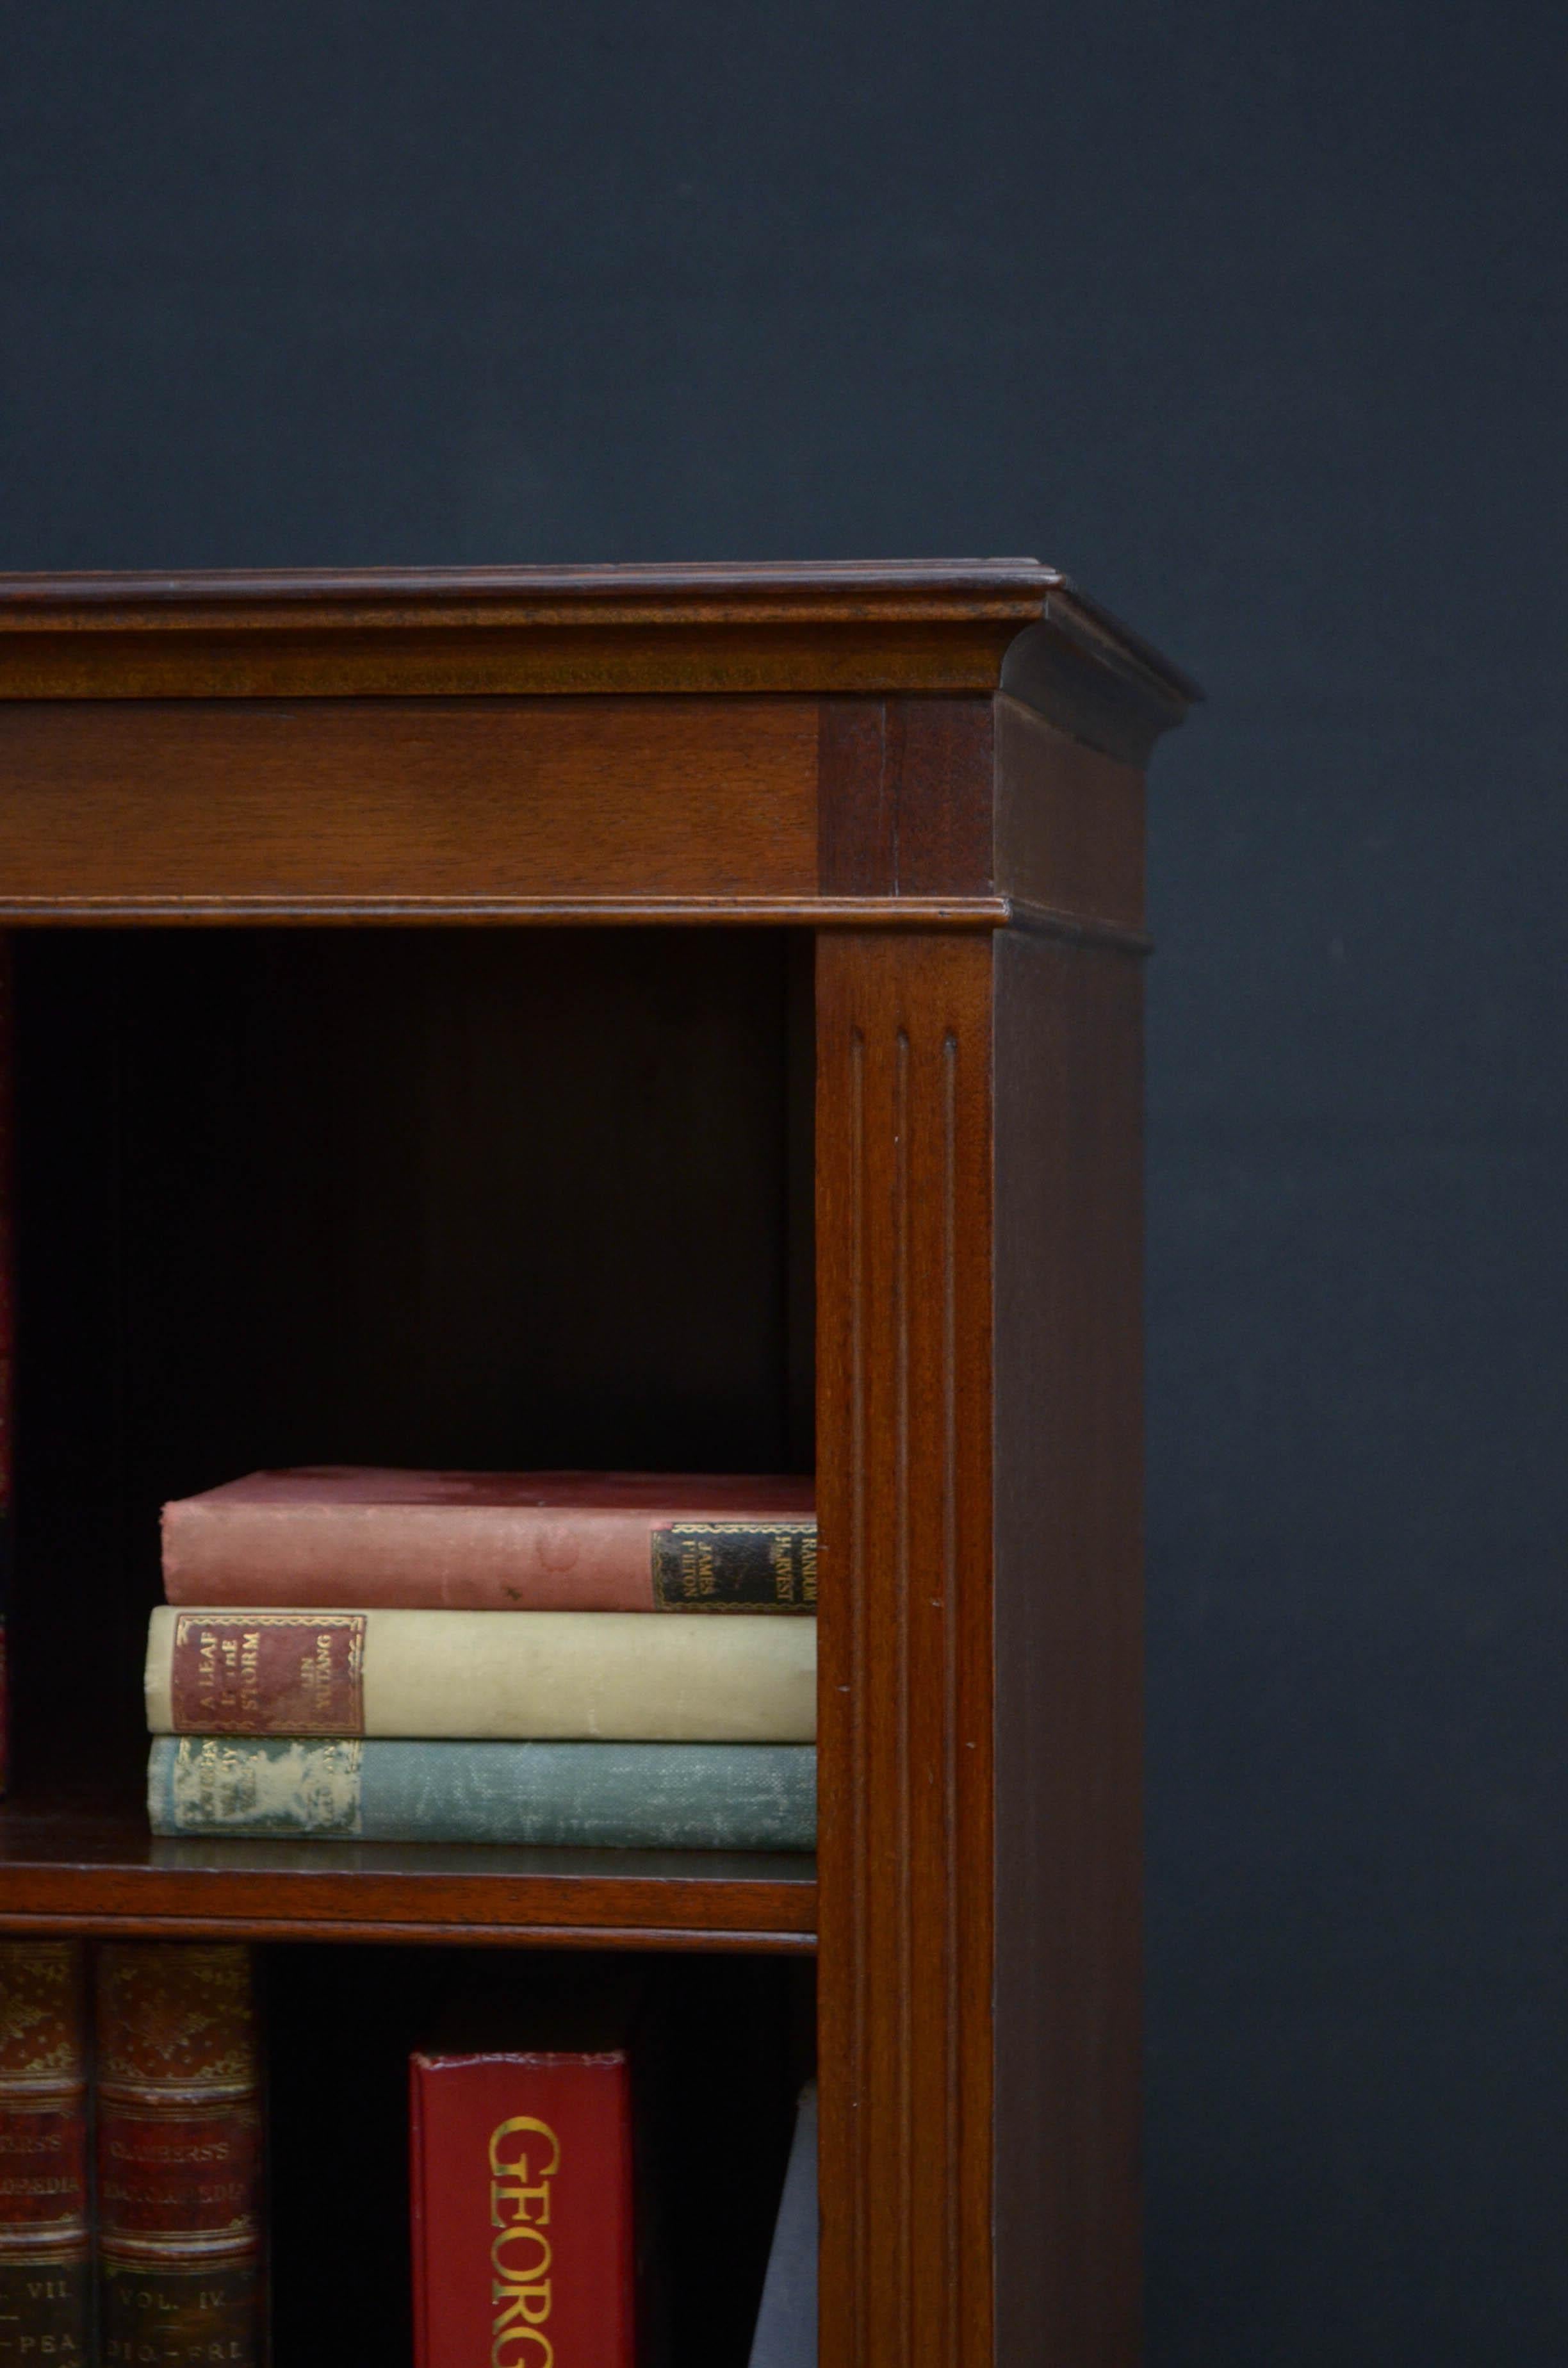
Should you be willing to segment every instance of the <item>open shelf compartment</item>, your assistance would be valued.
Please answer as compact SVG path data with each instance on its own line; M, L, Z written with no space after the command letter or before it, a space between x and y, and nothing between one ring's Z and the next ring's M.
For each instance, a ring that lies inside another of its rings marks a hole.
M147 1610L159 1598L158 1506L262 1464L369 1463L504 1468L808 1470L812 1467L810 949L783 930L138 930L33 933L17 945L18 1543L11 1630L16 1787L0 1817L0 1928L548 1941L801 1951L813 1945L814 1866L809 1856L516 1850L385 1843L153 1840L145 1826L141 1675Z

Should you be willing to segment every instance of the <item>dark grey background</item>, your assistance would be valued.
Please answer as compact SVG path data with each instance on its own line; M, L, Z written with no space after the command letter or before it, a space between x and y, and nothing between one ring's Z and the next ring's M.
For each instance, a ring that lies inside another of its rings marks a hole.
M4 7L0 116L1 565L28 567L1036 552L1067 567L1207 681L1211 707L1156 760L1151 1064L1151 2368L1559 2367L1568 2355L1564 1997L1565 1159L1563 482L1562 17L1552 6L1277 0L1256 6L748 6L313 0L39 6Z

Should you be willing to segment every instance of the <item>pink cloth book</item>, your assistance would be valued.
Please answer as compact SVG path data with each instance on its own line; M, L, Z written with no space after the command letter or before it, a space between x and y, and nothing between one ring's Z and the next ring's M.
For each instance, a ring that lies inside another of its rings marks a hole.
M170 1603L207 1606L573 1611L815 1611L814 1485L809 1477L575 1473L503 1474L308 1467L260 1472L165 1506L162 1520L164 1587Z

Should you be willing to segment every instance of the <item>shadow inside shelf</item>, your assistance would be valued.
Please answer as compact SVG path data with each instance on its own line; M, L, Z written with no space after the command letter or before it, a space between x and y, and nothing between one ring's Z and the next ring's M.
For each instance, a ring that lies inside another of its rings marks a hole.
M618 1878L650 1881L815 1884L816 1862L811 1854L517 1847L501 1845L338 1840L327 1841L150 1838L148 1864L171 1870L224 1869L333 1874L347 1873L517 1877L609 1881Z

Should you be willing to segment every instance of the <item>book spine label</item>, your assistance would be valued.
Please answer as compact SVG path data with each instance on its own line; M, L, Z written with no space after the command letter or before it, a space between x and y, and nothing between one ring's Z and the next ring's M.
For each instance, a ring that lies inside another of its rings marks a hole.
M153 1833L487 1842L538 1846L802 1850L815 1841L815 1753L810 1745L489 1742L163 1736L153 1740L149 1763L148 1812Z
M241 1617L179 1612L173 1622L170 1679L173 1726L176 1732L284 1733L330 1736L363 1733L363 1675L366 1616L358 1613L302 1615L259 1611Z
M153 1737L149 1761L148 1819L155 1835L210 1834L273 1837L363 1838L362 1765L366 1744L357 1739L162 1736ZM435 1833L410 1837L376 1835L372 1839L447 1839Z
M85 2115L78 2103L43 2104L0 2099L0 2208L6 2240L22 2243L69 2236L85 2220L87 2191L87 2154Z
M250 1952L236 1946L156 1942L103 1944L97 1953L97 2135L101 2326L105 2361L116 2368L166 2362L180 2368L261 2368L267 2328L259 2056Z
M662 1610L726 1611L812 1611L816 1605L816 1527L814 1520L759 1524L738 1520L673 1521L652 1531L650 1542L653 1601Z
M100 2326L104 2368L264 2368L267 2301L264 2268L259 2260L221 2260L181 2266L168 2260L121 2260L105 2256L100 2273Z
M6 2368L41 2368L46 2362L57 2368L92 2368L93 2278L89 2241L85 2236L71 2246L23 2256L0 2249L0 2362Z
M260 2116L253 2101L225 2100L210 2107L168 2110L130 2105L105 2097L100 2099L98 2137L100 2227L105 2243L118 2252L133 2253L150 2240L187 2240L194 2245L214 2239L247 2246L259 2240Z
M0 1941L0 2368L24 2368L48 2359L62 2368L89 2368L92 2336L92 2283L90 2272L85 1950L81 1942Z
M805 1743L815 1736L815 1620L601 1613L475 1613L392 1610L353 1614L185 1611L160 1606L152 1615L146 1676L148 1725L153 1733L269 1734L396 1737Z
M592 2362L595 2368L635 2368L631 2101L628 2058L619 2051L595 2055L415 2056L411 2067L411 2198L415 2273L415 2368L551 2368L552 2362Z

